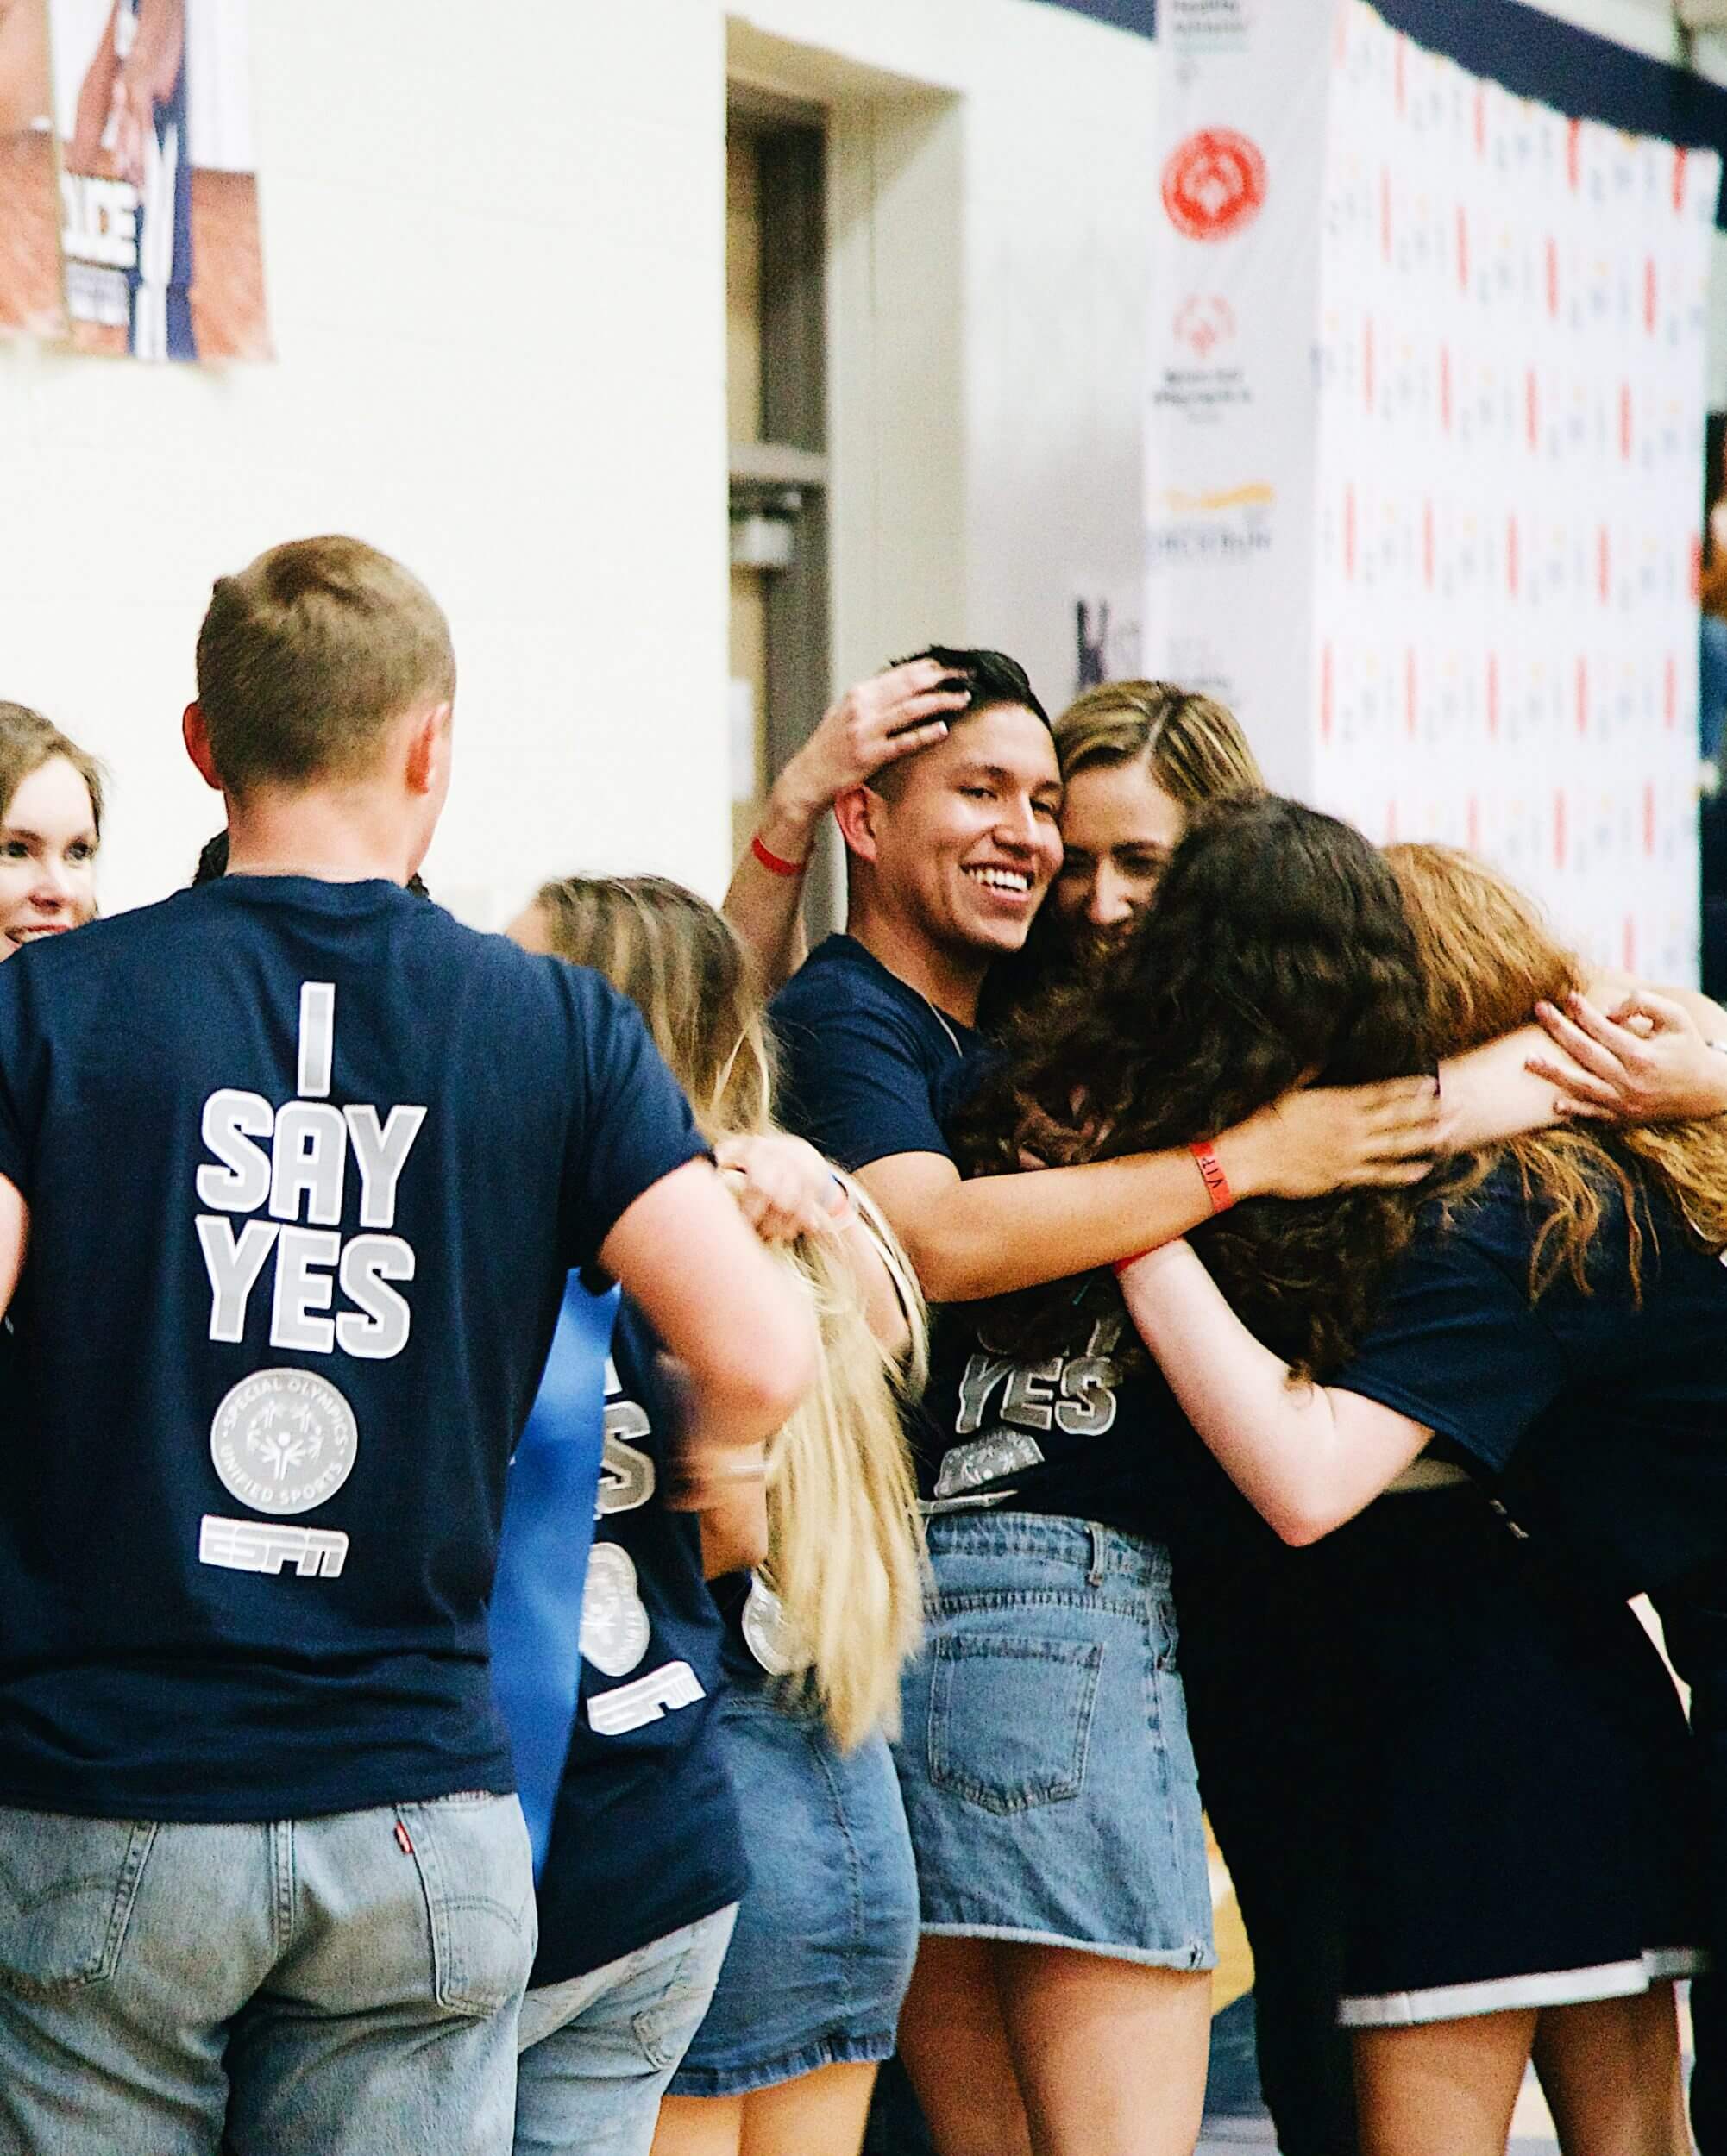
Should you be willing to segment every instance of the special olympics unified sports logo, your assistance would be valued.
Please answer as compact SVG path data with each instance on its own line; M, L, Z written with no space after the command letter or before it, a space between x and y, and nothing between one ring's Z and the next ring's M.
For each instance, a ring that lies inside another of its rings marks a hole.
M650 1645L652 1624L640 1594L637 1570L627 1552L615 1544L600 1542L591 1549L584 1588L579 1645L581 1656L607 1677L624 1677L639 1664Z
M253 1510L277 1517L300 1514L320 1505L340 1489L352 1471L357 1449L357 1426L352 1408L334 1384L314 1374L289 1368L258 1372L233 1388L222 1401L211 1427L210 1452L216 1472L229 1492Z
M1170 220L1185 237L1211 242L1230 236L1251 222L1265 202L1267 172L1263 154L1249 137L1228 128L1207 128L1184 140L1167 160L1162 176L1162 198Z

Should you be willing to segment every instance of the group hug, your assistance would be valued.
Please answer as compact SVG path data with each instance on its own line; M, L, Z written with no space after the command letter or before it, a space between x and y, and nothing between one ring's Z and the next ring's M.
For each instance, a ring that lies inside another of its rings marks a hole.
M539 887L501 937L460 926L419 876L466 742L448 622L418 578L359 540L291 541L216 583L199 627L183 748L225 809L225 830L163 903L97 918L105 774L53 717L0 705L0 2147L20 2156L1189 2156L1201 2129L1215 1963L1209 1820L1252 1941L1260 2073L1286 2156L1498 2156L1531 2059L1567 2156L1727 2154L1727 1013L1696 993L1598 969L1497 868L1445 846L1389 845L1267 788L1242 729L1215 699L1162 681L1105 683L1053 718L1001 652L933 646L842 696L777 778L721 908L663 875L569 875ZM845 929L806 948L803 884L832 824L845 860ZM1687 1978L1696 2064L1682 2087L1679 1982Z

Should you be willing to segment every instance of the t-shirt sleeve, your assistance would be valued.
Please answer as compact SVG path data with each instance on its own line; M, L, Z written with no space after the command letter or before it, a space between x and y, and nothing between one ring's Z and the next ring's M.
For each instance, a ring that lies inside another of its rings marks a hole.
M931 1078L914 1031L904 1013L885 1002L862 1000L807 1015L800 1005L783 999L776 1007L775 1023L782 1062L782 1119L794 1131L848 1172L897 1154L923 1152L952 1157L933 1094Z
M1491 1470L1502 1471L1523 1436L1555 1399L1565 1381L1562 1351L1528 1297L1526 1285L1459 1230L1420 1239L1398 1267L1373 1328L1352 1360L1328 1382L1334 1387L1376 1401L1426 1425Z
M618 1219L652 1184L709 1150L696 1128L688 1101L657 1050L635 1005L595 974L552 960L562 975L575 1038L572 1063L579 1080L565 1157L562 1212L564 1263L573 1269L591 1265Z
M35 1057L23 969L16 962L0 968L0 1173L28 1199L31 1194L31 1116L27 1104L30 1086L29 1073Z

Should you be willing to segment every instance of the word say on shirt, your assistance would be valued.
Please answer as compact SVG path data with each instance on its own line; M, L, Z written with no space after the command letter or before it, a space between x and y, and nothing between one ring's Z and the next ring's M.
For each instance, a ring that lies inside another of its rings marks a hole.
M395 1106L382 1119L374 1105L330 1105L335 1012L335 986L308 981L301 990L298 1098L277 1111L257 1093L225 1087L210 1094L202 1113L202 1136L213 1161L198 1168L195 1187L204 1207L195 1221L211 1290L210 1339L234 1344L243 1340L249 1300L268 1262L275 1259L269 1344L280 1349L386 1361L403 1352L412 1324L409 1305L390 1283L414 1278L416 1255L405 1239L393 1234L399 1182L428 1111L421 1106ZM339 1233L350 1157L361 1181L361 1233L343 1242ZM337 1282L351 1307L330 1317ZM236 1237L234 1219L267 1212L268 1219L250 1218Z
M273 1257L270 1344L278 1348L382 1361L401 1354L411 1335L411 1310L391 1282L414 1279L414 1249L393 1232L399 1180L427 1112L423 1106L395 1106L384 1117L371 1105L330 1106L336 996L333 983L305 982L300 994L297 1098L277 1111L258 1093L221 1087L206 1100L200 1121L204 1146L215 1158L198 1168L196 1226L212 1295L208 1336L215 1342L242 1343L252 1292ZM256 1371L231 1388L218 1407L210 1436L212 1463L225 1489L266 1521L203 1516L199 1561L225 1570L336 1578L346 1563L349 1538L339 1530L287 1526L283 1518L321 1506L347 1482L358 1452L358 1428L349 1403L334 1384L315 1373L283 1367ZM360 1235L340 1236L350 1156L361 1181ZM250 1218L236 1237L234 1219L267 1211L268 1219ZM333 1313L338 1283L349 1307Z
M590 1554L584 1589L579 1649L586 1661L606 1677L623 1677L638 1666L651 1647L653 1625L639 1589L639 1575L630 1554L615 1542L597 1540ZM637 1449L653 1426L643 1406L625 1395L614 1359L607 1357L603 1456L596 1518L640 1508L653 1496L657 1477L653 1457ZM587 1698L589 1725L599 1735L622 1735L706 1696L690 1664L680 1658L654 1669L631 1683Z
M970 1440L945 1451L934 1492L936 1501L957 1499L985 1485L1042 1463L1046 1456L1037 1437L1054 1430L1071 1437L1102 1436L1114 1426L1118 1412L1117 1388L1122 1373L1112 1353L1121 1337L1124 1320L1115 1315L1097 1320L1083 1354L1027 1363L983 1351L970 1356L961 1380L955 1435ZM995 1422L982 1437L972 1434L983 1429L998 1389L1002 1396ZM1001 1492L971 1501L982 1504L1001 1501L1012 1492Z

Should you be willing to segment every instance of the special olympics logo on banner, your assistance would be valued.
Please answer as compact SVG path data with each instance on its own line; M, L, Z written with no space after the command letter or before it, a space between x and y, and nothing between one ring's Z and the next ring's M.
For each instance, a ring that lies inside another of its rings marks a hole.
M1178 308L1171 327L1176 342L1193 353L1202 362L1209 359L1214 350L1234 339L1237 320L1227 299L1219 294L1195 294L1190 295Z
M1170 220L1183 235L1199 241L1215 241L1231 236L1250 223L1265 203L1267 170L1262 153L1247 136L1229 128L1208 128L1198 131L1179 144L1165 164L1162 177L1162 198Z

